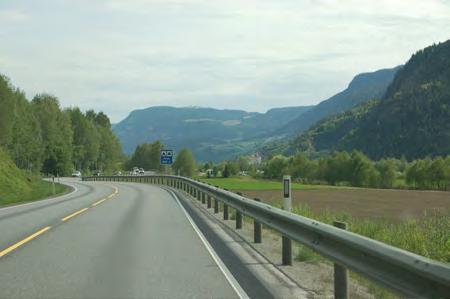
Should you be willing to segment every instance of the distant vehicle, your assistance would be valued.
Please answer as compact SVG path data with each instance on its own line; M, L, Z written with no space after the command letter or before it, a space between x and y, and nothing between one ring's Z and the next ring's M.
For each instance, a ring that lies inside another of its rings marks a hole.
M122 176L122 172L121 171L117 171L115 174L115 176Z
M132 175L139 175L140 170L139 169L138 167L133 167L132 173L131 171L130 174Z
M140 168L139 171L140 176L141 175L145 175L145 172L143 168Z
M74 177L81 177L82 175L80 171L73 171L71 176Z
M100 171L96 171L96 173L95 171L93 175L96 176L101 176L101 172Z

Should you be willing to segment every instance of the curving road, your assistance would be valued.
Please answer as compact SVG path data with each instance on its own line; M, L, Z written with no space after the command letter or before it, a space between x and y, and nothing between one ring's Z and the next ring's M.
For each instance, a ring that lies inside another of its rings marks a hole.
M0 209L0 298L237 298L246 296L224 267L200 238L175 195L156 186L130 183L84 182L67 178L64 182L73 186L74 192L61 197L19 206Z

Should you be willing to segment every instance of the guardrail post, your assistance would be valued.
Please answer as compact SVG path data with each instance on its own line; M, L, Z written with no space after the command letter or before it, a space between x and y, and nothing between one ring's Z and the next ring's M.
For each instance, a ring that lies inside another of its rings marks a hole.
M210 209L211 207L211 197L208 193L207 198L207 208Z
M262 243L262 227L261 223L260 223L255 220L254 221L254 243ZM260 202L260 199L256 198L254 198L255 201Z
M227 204L223 203L223 218L224 220L228 220L229 219L229 215L228 206Z
M214 212L215 214L219 213L219 202L217 198L214 198Z
M238 229L242 229L242 220L243 216L241 212L237 210L236 211L236 223L235 228ZM241 196L242 196L242 193L238 192L236 193Z
M348 299L348 272L346 268L345 267L338 264L334 263L334 295L336 299ZM335 221L333 223L334 226L344 230L347 230L347 224L343 222Z
M291 177L287 175L283 177L283 209L290 212L292 210L291 187ZM292 265L292 244L291 239L285 236L282 236L282 264L285 265Z

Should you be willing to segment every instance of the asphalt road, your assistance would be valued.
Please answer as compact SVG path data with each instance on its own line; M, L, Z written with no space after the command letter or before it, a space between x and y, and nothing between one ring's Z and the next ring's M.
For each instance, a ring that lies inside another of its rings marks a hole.
M75 188L74 192L63 197L20 206L0 209L0 298L239 298L238 291L217 261L212 256L200 238L177 201L170 193L156 186L132 183L94 182L82 182L78 180L68 180Z

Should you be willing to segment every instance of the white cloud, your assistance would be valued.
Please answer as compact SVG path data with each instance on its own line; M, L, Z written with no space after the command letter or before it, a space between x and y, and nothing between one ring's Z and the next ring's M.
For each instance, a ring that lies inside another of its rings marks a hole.
M435 42L446 40L450 37L445 28L450 28L450 5L445 1L397 1L267 0L220 0L136 0L132 1L104 0L90 1L22 0L0 5L0 36L2 43L0 50L0 71L11 77L14 83L25 90L30 97L37 92L46 91L58 95L65 106L75 105L106 111L116 122L134 109L163 104L179 106L193 105L263 111L275 106L290 106L316 103L344 88L357 73L395 66L405 62L413 52Z

